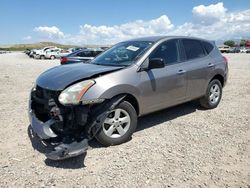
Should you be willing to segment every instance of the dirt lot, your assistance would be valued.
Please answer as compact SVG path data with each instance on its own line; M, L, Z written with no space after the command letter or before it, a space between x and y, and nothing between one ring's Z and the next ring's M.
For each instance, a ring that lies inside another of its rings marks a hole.
M0 120L1 124L0 135L0 187L80 187L213 187L250 187L250 54L228 54L230 73L229 81L225 88L222 100L217 109L207 111L200 109L196 102L189 103L175 107L140 118L138 129L130 142L121 145L104 148L93 142L86 155L60 162L54 162L46 159L44 155L33 149L31 141L28 135L28 128L27 103L30 88L38 75L45 70L59 64L59 60L36 60L30 59L23 53L0 54Z

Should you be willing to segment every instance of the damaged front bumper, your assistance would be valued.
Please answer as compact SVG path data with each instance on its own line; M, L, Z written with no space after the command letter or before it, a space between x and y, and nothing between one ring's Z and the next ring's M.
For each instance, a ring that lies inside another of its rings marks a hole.
M29 116L30 124L34 132L42 139L48 139L57 137L57 136L51 129L51 124L52 126L55 122L55 120L51 119L45 122L45 123L41 121L36 117L31 108L29 110Z
M86 138L82 138L79 140L69 139L65 140L63 139L59 139L62 141L54 143L49 141L58 138L58 135L53 131L51 127L57 123L58 123L58 120L52 119L50 119L44 122L38 119L32 107L33 100L32 95L33 93L31 92L28 111L29 119L32 131L33 135L34 134L40 139L41 143L44 141L51 146L46 148L49 150L45 153L46 157L52 160L62 160L68 158L74 157L83 154L88 148L88 139Z
M59 108L55 101L50 99L48 100L44 100L40 98L37 98L35 90L32 89L29 102L29 118L32 130L33 133L39 137L41 141L45 141L47 143L51 146L48 152L45 153L46 157L52 160L60 160L77 156L83 154L88 148L88 143L100 130L105 119L108 115L125 97L125 95L118 96L100 103L96 104L77 106L65 108L61 106ZM49 115L46 119L41 118L39 112L37 115L37 111L44 110L43 109L43 105ZM37 110L37 106L42 105L42 109ZM50 114L54 114L52 118Z

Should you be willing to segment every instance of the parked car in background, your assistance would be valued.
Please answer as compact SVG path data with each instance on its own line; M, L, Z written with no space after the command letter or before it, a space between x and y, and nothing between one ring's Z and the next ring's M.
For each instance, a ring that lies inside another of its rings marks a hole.
M228 53L240 53L240 48L238 47L231 47L230 49L229 47Z
M111 47L99 47L104 50L105 50L105 51L109 49Z
M230 47L226 45L222 45L217 48L219 49L221 53L229 53Z
M245 48L241 48L240 51L240 53L247 53L248 49L247 51L247 48L243 47Z
M73 52L69 49L62 49L64 50L60 51L59 56L60 58L68 55Z
M51 47L49 48L45 48L47 49L37 51L35 56L34 57L34 58L39 59L45 59L46 58L46 54L47 52L52 50L56 51L57 50L62 50L59 48L55 47Z
M33 57L37 59L45 59L45 56L46 50L54 48L58 48L54 46L47 46L49 47L45 47L42 49L34 50L32 56Z
M0 50L0 54L12 53L10 52L12 51L6 50Z
M27 49L23 52L28 55L31 53L31 49Z
M79 47L64 49L59 48L55 46L48 46L41 49L27 49L24 51L29 57L39 59L53 59L58 58L69 55L70 54L77 51L86 49L88 48L83 47Z
M89 141L95 137L100 143L106 146L121 144L129 140L136 129L138 117L147 114L189 101L199 99L201 106L207 109L212 109L217 107L221 100L223 87L226 83L228 75L228 64L226 60L212 42L202 39L187 37L164 37L160 36L135 39L119 43L103 53L88 63L80 63L55 67L40 75L36 81L36 86L32 89L29 104L29 117L33 133L46 143L47 149L51 151L45 154L49 159L58 160L76 156L81 154L87 150Z
M86 49L88 48L82 47L76 47L74 48L70 48L67 50L72 52L70 53L77 51Z
M53 59L51 60L58 58L62 57L61 56L61 53L63 50L59 48L51 48L53 49L49 49L45 51L45 58L48 59Z
M40 50L38 49L31 49L30 53L29 54L28 53L29 57L34 58L35 55L37 50Z
M99 48L97 49L85 49L74 52L66 56L62 57L61 58L60 63L61 61L61 65L76 63L85 62L93 59L98 55L104 51L104 50Z

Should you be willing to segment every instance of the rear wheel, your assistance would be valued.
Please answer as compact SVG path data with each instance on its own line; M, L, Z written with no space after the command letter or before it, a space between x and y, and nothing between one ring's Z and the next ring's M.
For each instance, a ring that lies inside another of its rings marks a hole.
M44 57L46 56L42 55L41 54L40 59L44 60L46 58Z
M222 95L222 86L220 81L216 79L213 79L209 84L206 93L206 95L201 98L200 101L201 106L208 109L212 109L217 107L221 99Z
M135 110L133 106L129 103L125 101L122 101L116 108L110 112L106 119L102 122L102 127L100 131L96 136L97 140L102 144L106 146L115 145L117 145L125 142L129 140L134 132L136 128L137 124L137 115Z

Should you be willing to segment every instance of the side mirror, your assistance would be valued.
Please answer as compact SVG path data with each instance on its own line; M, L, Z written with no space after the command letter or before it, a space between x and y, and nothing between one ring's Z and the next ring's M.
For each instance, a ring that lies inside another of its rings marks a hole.
M165 66L165 64L164 59L160 58L151 58L153 59L149 59L148 66L149 71L151 69L153 69L164 68Z

